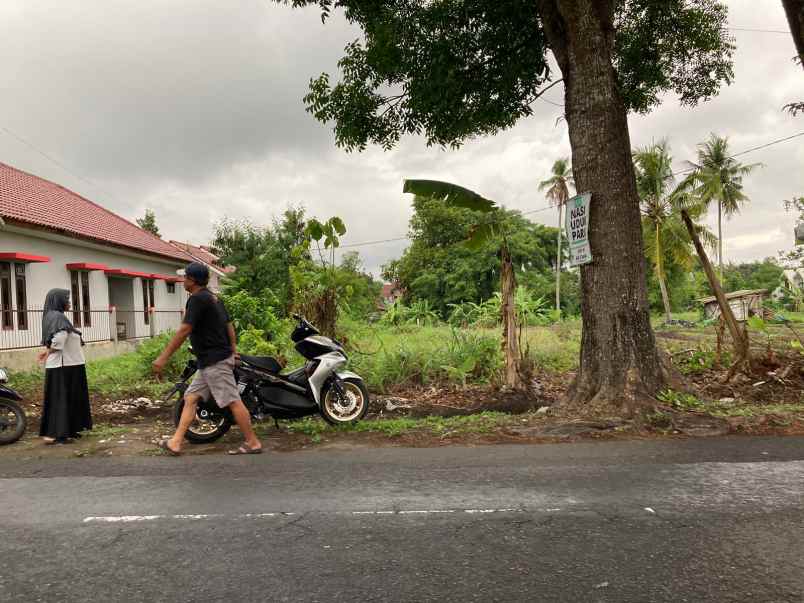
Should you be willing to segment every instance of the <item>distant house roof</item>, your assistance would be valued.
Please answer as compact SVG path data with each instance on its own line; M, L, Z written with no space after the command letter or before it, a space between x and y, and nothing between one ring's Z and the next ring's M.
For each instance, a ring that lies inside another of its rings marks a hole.
M0 217L10 223L39 228L99 243L112 245L187 263L190 259L188 254L112 212L66 188L0 162Z
M228 274L235 271L235 267L226 266L222 266L219 256L215 255L207 246L197 246L189 243L171 240L170 243L191 256L196 260L214 268L224 274Z
M764 295L768 294L768 291L764 289L758 289L756 290L741 290L725 294L726 300L757 295ZM711 295L710 297L702 298L696 301L704 304L708 304L716 301L717 297Z
M387 283L383 285L381 292L381 298L388 299L395 296L401 296L404 292L401 288L394 284L389 284Z

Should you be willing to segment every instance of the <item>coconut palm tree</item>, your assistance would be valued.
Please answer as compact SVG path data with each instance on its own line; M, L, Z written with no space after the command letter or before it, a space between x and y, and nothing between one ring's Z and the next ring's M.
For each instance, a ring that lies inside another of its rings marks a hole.
M717 233L719 277L723 279L723 251L722 220L724 213L727 218L739 212L741 205L750 201L743 191L742 178L761 165L757 163L744 165L729 155L728 138L710 134L710 138L698 146L698 162L689 162L694 171L693 176L695 185L694 193L707 208L715 201L717 205L718 225Z
M633 154L638 192L641 199L641 207L645 253L652 263L659 286L667 321L671 320L671 311L666 281L666 265L668 261L687 270L693 269L694 254L688 232L680 214L681 209L687 209L692 219L697 221L707 208L690 193L691 180L686 179L676 186L672 169L672 160L666 140L649 146L637 149ZM713 246L715 238L711 232L696 223L696 230L703 243Z
M560 281L562 257L563 210L569 198L569 186L574 186L574 182L569 158L562 158L555 161L552 167L551 177L539 183L539 191L547 190L546 196L552 206L558 206L558 225L556 271L556 309L560 314Z

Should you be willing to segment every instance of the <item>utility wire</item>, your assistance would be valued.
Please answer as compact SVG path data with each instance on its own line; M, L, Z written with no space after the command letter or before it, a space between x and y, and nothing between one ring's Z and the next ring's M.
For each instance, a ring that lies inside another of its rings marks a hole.
M804 131L790 136L774 140L767 143L746 149L730 156L730 158L733 158L762 149L802 136L804 136ZM406 240L411 240L407 235L395 238L342 245L341 248L350 248L366 246ZM526 211L520 212L522 216L554 209L554 206L546 206ZM677 175L694 171L696 168L688 168L677 172L672 175Z
M4 126L0 126L1 130L18 141L36 152L75 178L84 182L92 186L105 195L112 199L117 199L109 193L96 183L78 174L63 163L40 149L32 143Z
M790 35L790 31L770 29L755 28L735 27L729 27L725 29L732 31L750 32L763 33L769 33Z
M767 143L746 149L730 156L729 158L733 158L778 144L799 137L804 136L804 132L799 132L799 133L789 136L771 141ZM689 173L695 171L696 167L691 167L672 173L673 176Z

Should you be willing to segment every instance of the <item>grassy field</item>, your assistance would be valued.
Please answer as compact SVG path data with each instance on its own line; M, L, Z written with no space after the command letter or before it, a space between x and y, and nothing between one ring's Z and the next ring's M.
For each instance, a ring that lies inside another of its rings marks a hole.
M347 321L342 325L350 355L350 368L363 376L372 392L383 393L400 387L443 384L460 385L494 383L502 365L499 329L456 329L446 325L422 327L411 326L391 327ZM169 381L177 375L187 357L179 353L168 368L167 382L158 383L150 373L150 364L167 341L167 335L143 343L136 352L109 359L98 360L88 363L88 376L92 393L106 398L128 398L142 396L158 399L170 386ZM562 373L576 369L579 357L581 333L580 318L573 318L549 325L527 327L521 335L523 351L538 369ZM693 327L663 326L663 317L655 317L654 322L658 344L672 354L684 373L711 368L716 349L716 328L698 323ZM782 324L768 324L766 331L751 331L752 344L758 353L765 353L769 347L790 352L792 342L804 333L804 313L787 313L793 328ZM41 395L43 376L41 370L11 375L12 383L28 397ZM304 361L295 352L285 349L290 368ZM673 316L693 323L699 317L694 312ZM727 355L729 346L727 341L724 346Z

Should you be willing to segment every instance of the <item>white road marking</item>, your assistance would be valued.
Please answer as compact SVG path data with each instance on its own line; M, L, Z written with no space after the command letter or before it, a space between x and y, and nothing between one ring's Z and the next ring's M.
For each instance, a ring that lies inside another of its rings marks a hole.
M288 512L278 512L274 513L244 514L229 516L221 514L185 514L163 515L125 516L91 516L83 518L83 523L131 523L164 520L187 520L194 521L231 518L238 519L254 519L292 516L296 513Z
M267 512L265 513L249 513L232 515L216 514L185 514L151 515L101 516L88 516L83 519L83 523L131 523L161 521L161 520L198 521L218 519L256 519L290 517L298 514L294 512ZM431 509L409 510L388 510L337 512L338 515L348 514L355 516L431 515L464 513L472 515L476 514L513 513L527 512L525 508L491 508L489 509ZM559 512L561 508L551 508L547 509L537 509L533 511L552 512Z

